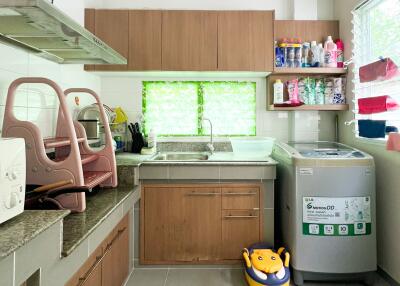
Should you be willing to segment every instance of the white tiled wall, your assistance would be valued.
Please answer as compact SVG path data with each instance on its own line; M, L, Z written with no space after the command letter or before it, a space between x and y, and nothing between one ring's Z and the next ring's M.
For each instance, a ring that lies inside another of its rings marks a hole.
M19 49L6 45L0 44L0 131L2 126L8 88L11 82L16 79L22 77L45 77L55 81L63 89L74 87L87 87L99 92L100 88L100 77L83 71L83 65L61 65L43 59ZM47 86L35 84L23 85L18 89L14 106L14 112L17 118L21 120L28 120L37 124L40 128L44 137L52 136L54 135L58 109L58 100L53 90ZM82 104L89 103L88 97L82 97Z

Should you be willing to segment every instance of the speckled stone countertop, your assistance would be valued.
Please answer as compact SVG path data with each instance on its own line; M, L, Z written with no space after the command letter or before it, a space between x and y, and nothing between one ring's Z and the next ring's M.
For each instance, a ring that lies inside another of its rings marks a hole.
M71 211L63 210L26 210L21 214L0 225L0 258L6 257L36 237L51 226L61 220L68 215Z
M86 210L82 213L76 213L68 215L64 220L63 237L63 246L62 255L67 256L72 253L74 249L92 233L120 204L124 202L127 197L133 192L132 187L120 187L112 189L103 189L94 195L90 196L86 196Z
M277 162L268 156L257 156L250 154L238 154L231 152L216 152L210 156L208 160L184 161L151 160L154 155L143 155L128 153L122 153L117 155L117 166L139 166L143 164L160 165L227 165L250 166L260 166L277 165Z
M140 166L140 164L147 160L148 160L154 156L155 155L141 155L139 154L131 153L123 152L125 153L120 153L116 154L116 158L117 166Z

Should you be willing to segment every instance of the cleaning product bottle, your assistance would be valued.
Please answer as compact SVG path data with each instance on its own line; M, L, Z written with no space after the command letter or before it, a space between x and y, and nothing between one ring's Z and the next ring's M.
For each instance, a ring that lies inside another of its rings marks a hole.
M302 59L302 67L309 67L311 66L310 57L310 43L308 42L304 42L302 45L302 54L303 52Z
M276 41L275 42L275 67L284 67L284 60L285 62L283 48L278 45Z
M295 52L295 67L298 68L302 66L302 42L300 38L296 40L295 40L294 44Z
M156 135L153 129L150 129L150 132L149 132L147 140L148 140L148 148L151 148L156 147Z
M281 80L279 79L277 79L274 84L273 87L274 92L273 95L274 96L273 99L274 104L282 104L284 101L283 88L283 84Z
M336 41L337 51L337 67L339 68L343 68L344 66L344 44L342 40L341 39L337 39Z
M311 53L311 67L319 67L320 63L320 48L318 46L316 41L312 41L311 44L311 49L310 47Z
M335 43L333 41L331 36L328 36L326 41L324 45L324 54L325 52L324 59L324 66L327 67L337 67L337 47Z
M318 46L318 51L319 63L317 67L322 67L324 66L325 56L325 51L323 45L322 47L322 43L319 43Z

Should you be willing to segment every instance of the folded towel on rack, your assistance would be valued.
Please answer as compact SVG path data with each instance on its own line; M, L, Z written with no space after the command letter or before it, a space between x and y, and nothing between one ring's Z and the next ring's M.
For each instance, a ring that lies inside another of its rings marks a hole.
M371 114L389 111L398 109L399 107L398 103L388 95L382 95L384 96L380 96L365 98L359 98L358 101L358 109L359 107L358 113L361 114Z
M387 150L394 151L400 151L400 133L389 133L387 144Z
M358 127L359 135L360 137L371 138L385 138L386 132L386 121L384 120L358 120Z
M369 82L377 80L381 81L390 79L400 74L397 65L389 58L385 58L361 67L359 69L359 77L361 83Z

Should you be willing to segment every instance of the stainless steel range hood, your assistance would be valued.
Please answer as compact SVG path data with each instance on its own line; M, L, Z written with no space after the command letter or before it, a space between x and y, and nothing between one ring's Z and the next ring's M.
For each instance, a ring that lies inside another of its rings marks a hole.
M15 46L22 48L39 56L59 63L68 64L126 64L127 60L122 56L102 41L46 0L0 0L0 41Z

